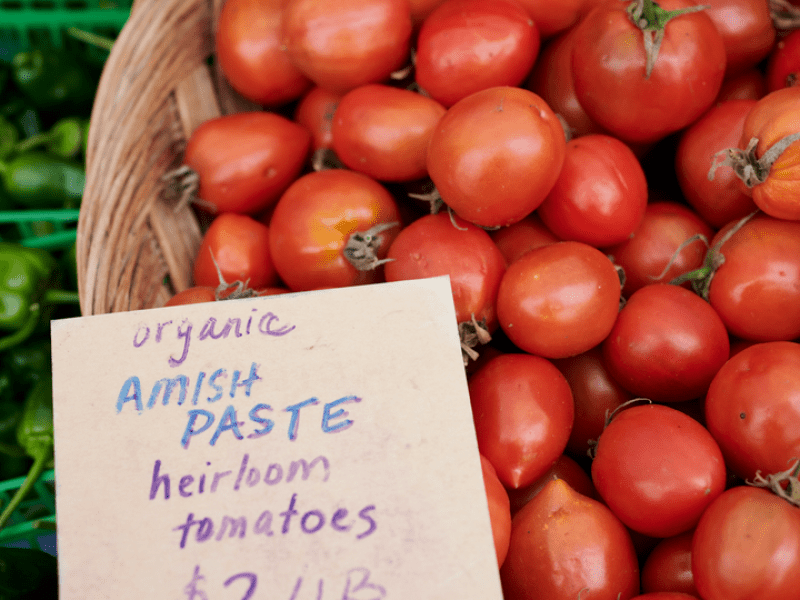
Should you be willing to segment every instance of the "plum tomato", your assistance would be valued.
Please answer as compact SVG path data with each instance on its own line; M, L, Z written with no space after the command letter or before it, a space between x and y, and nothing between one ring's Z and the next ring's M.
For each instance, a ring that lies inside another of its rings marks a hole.
M317 151L332 147L332 124L335 111L342 94L337 93L314 85L297 103L293 116L294 121L304 126L312 134L312 150Z
M487 232L458 218L452 218L445 211L434 215L426 215L412 222L400 231L387 253L388 262L385 266L386 281L399 281L448 275L452 289L457 321L463 323L476 322L483 325L490 334L497 329L496 301L499 285L506 267L504 258Z
M500 572L505 600L577 600L582 597L598 600L629 600L639 593L639 568L636 553L628 531L615 515L602 503L577 493L564 480L556 479L547 483L541 491L514 516L508 554Z
M694 598L699 598L691 568L691 549L694 530L692 529L683 533L660 540L656 546L650 552L642 565L641 576L642 591L646 593L665 592L674 592L688 594Z
M670 537L691 529L696 525L706 507L726 488L726 471L722 452L711 434L698 422L681 412L668 406L656 404L640 404L623 409L615 414L598 439L591 468L592 481L603 500L619 519L633 530L655 538Z
M508 551L511 529L511 514L509 496L490 461L481 454L481 464L489 511L490 519L498 565L500 567L504 561Z
M527 90L513 87L493 87L468 96L449 108L436 127L430 141L427 161L428 173L444 202L463 219L484 227L509 225L524 218L539 206L556 181L564 159L566 144L564 130L556 115L539 96Z
M311 135L304 127L278 114L264 111L255 111L227 115L207 120L194 131L187 141L183 163L197 175L199 182L198 195L200 200L215 213L231 212L253 215L274 204L285 190L297 177L305 165L310 149Z
M320 2L316 0L286 0L283 17L282 40L294 65L319 86L337 92L343 93L360 85L385 81L391 73L405 64L409 59L412 22L408 0L338 0L334 2Z
M620 298L620 282L618 274L610 260L596 248L580 242L565 241L552 244L529 251L509 266L500 283L497 299L497 313L503 331L516 346L527 352L550 358L564 358L582 353L601 343L610 332L618 315Z
M165 307L200 303L216 301L216 286L192 286L173 295L164 305Z
M517 0L445 0L422 22L417 39L415 59L415 79L419 87L444 106L449 107L470 94L490 87L519 85L525 78L535 62L540 46L540 36L534 22Z
M713 181L709 180L708 173L716 154L739 143L745 118L755 104L756 100L731 100L717 104L681 133L675 155L675 171L680 188L688 204L714 229L718 229L733 220L741 218L754 211L756 207L750 195L743 190L739 179L731 167L726 165L716 169Z
M726 77L724 80L715 104L724 102L730 100L758 100L768 92L764 72L755 66L731 77Z
M703 396L717 372L729 358L730 346L729 337L722 320L708 303L691 291L678 286L666 284L650 284L633 293L622 309L602 347L606 365L613 378L633 394L658 402L670 403L687 401Z
M766 64L766 89L770 92L786 87L792 87L800 84L800 30L793 30L779 40L771 51Z
M566 379L548 360L533 355L509 353L499 355L489 360L469 378L469 392L479 450L491 463L504 485L511 490L525 487L543 475L562 454L571 430L574 414L572 395Z
M421 179L427 176L427 148L434 129L447 109L433 99L412 91L381 84L366 84L349 91L340 99L334 115L332 126L332 147L339 159L350 169L364 173L380 181L400 182Z
M596 491L589 475L576 461L566 454L562 454L556 461L542 476L527 486L517 489L511 489L507 491L509 497L512 516L516 513L536 495L540 492L549 481L555 479L562 479L576 492L585 496L596 499Z
M298 98L311 86L311 81L292 64L286 53L281 47L281 23L284 0L226 0L220 11L214 40L216 55L223 74L234 89L247 99L265 106L278 107Z
M280 281L270 253L270 232L267 226L249 216L232 213L224 213L216 216L204 234L193 267L193 278L195 286L205 286L216 288L221 285L239 282L252 289L274 285Z
M572 66L576 97L591 119L612 135L626 142L648 143L658 140L691 124L711 106L719 91L725 73L726 61L725 45L711 18L689 0L662 0L657 4L651 0L636 2L600 2L578 24L573 43ZM655 57L648 59L644 37L656 37L659 23L663 37ZM666 12L682 11L663 24Z
M555 2L548 0L519 0L520 4L524 7L533 19L542 36L550 38L560 33L572 29L592 5L603 0L562 0Z
M705 12L714 23L725 45L726 53L726 75L731 75L755 66L768 56L774 45L777 33L771 17L769 3L762 0L703 0L706 7Z
M534 212L521 220L508 226L488 231L490 235L505 258L509 265L529 250L560 241L542 222L538 215Z
M730 223L720 230L711 241L712 250L721 244L715 252L719 257L713 260L714 266L707 292L708 301L722 319L731 334L744 340L759 341L791 340L800 337L800 222L777 219L759 212L740 226L741 221ZM736 227L740 227L726 239Z
M633 151L624 143L613 137L602 134L590 134L569 140L566 145L565 157L558 179L536 212L544 223L559 239L578 241L597 247L603 247L620 243L629 238L644 216L648 198L647 182L644 171Z
M624 270L625 278L622 293L626 298L639 289L653 283L667 283L676 277L702 266L714 230L696 213L684 204L672 201L654 201L647 204L644 217L629 239L617 245L603 249L615 264Z
M800 582L800 509L767 490L748 486L738 486L725 491L706 509L695 530L692 543L692 570L696 586L702 600L770 600L796 597Z
M764 475L778 473L790 468L792 462L800 457L800 344L793 342L766 342L749 346L730 358L714 378L706 396L705 411L707 428L718 442L730 470L744 479L753 479L758 470Z
M270 220L270 250L276 268L282 279L293 292L379 282L383 280L382 262L388 249L401 227L399 212L395 199L382 185L366 175L349 170L334 169L308 173L297 179L280 198Z
M605 426L606 416L626 402L633 399L633 395L614 380L606 367L600 346L598 346L576 356L560 359L552 359L553 363L562 373L566 377L572 391L575 408L575 416L572 430L567 446L567 451L574 456L586 457L592 442L597 440ZM584 492L576 487L576 491Z

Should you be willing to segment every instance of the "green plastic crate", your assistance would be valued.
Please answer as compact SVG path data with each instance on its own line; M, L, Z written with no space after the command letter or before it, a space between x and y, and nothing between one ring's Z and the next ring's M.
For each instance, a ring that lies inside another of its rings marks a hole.
M17 52L28 49L34 41L46 40L58 47L62 47L67 41L66 29L73 27L103 35L114 35L119 32L129 16L132 0L0 0L0 61L9 61Z
M11 520L0 532L0 546L7 546L40 549L55 555L55 506L54 471L50 470L43 473L26 499L13 514ZM0 482L0 506L5 506L26 478L22 477Z

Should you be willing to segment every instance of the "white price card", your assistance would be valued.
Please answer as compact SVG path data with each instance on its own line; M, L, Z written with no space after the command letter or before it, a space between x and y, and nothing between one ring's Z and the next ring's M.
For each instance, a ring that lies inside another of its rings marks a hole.
M502 596L449 279L437 278L65 319L52 322L59 578L61 600L115 599L190 600L500 600Z

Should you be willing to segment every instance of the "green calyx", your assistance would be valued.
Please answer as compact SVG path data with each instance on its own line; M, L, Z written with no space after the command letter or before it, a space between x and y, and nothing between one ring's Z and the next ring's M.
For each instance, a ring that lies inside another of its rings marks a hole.
M686 7L681 9L665 10L652 0L634 0L627 6L627 12L632 22L642 31L646 56L646 79L650 76L655 64L664 37L666 24L674 18L687 14L701 11L710 7L706 5Z

